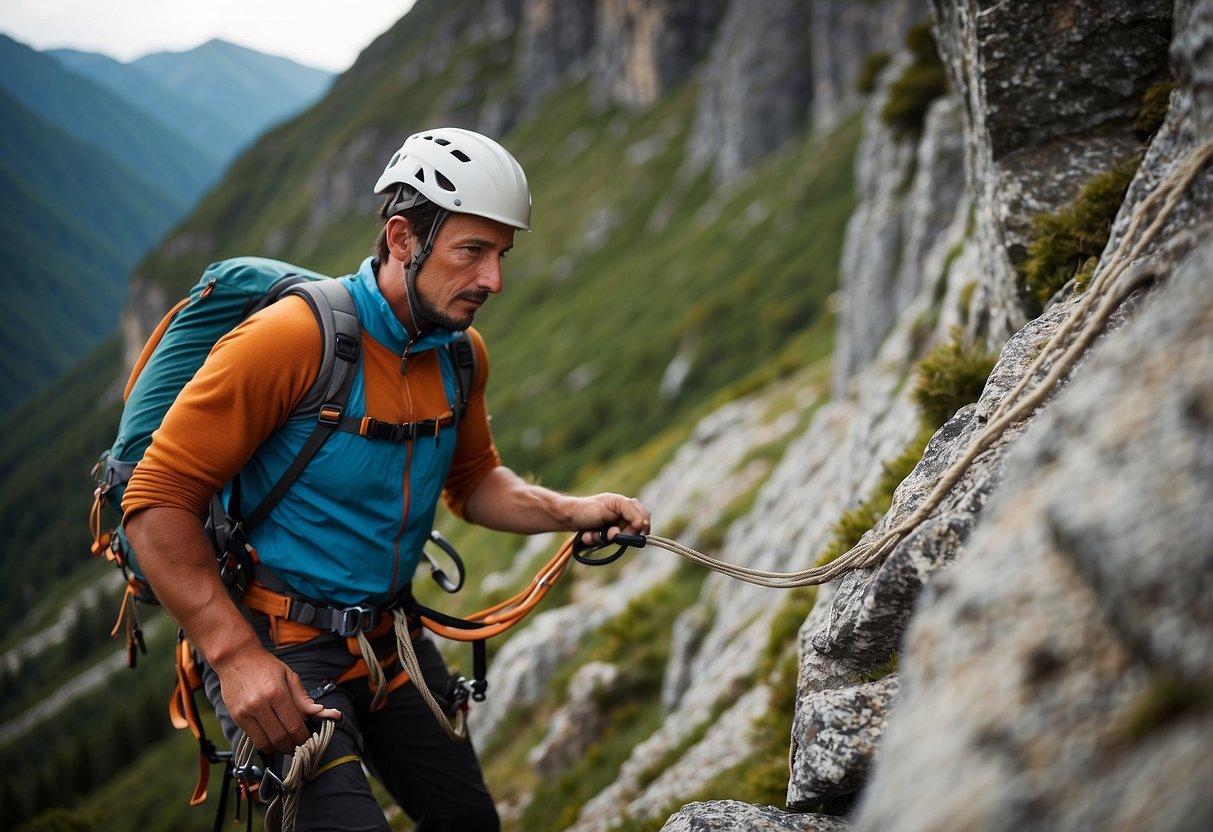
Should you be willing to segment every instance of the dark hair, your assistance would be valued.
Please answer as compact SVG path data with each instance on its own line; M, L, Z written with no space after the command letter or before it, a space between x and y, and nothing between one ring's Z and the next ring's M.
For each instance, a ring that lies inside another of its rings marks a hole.
M420 203L412 207L399 210L392 210L392 206L402 201L407 201L416 192L411 187L402 186L403 194L396 192L388 195L380 209L380 217L383 223L380 230L376 244L376 256L380 264L386 262L390 255L386 238L386 222L393 216L401 216L408 220L415 236L424 241L428 235L441 209L438 205L424 198Z

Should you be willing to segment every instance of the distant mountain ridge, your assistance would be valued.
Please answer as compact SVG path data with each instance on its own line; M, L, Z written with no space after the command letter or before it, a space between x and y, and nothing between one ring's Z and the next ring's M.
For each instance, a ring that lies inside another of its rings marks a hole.
M66 49L51 50L46 53L70 72L108 89L152 118L204 148L206 153L217 157L222 168L241 149L267 129L307 108L328 90L335 76L332 72L303 65L289 58L265 54L217 38L189 50L177 52L154 52L125 64L103 54Z
M158 81L131 64L123 63L102 54L65 49L46 52L70 72L83 77L111 91L170 129L188 136L218 163L226 161L246 140L242 130L229 117L171 91Z
M5 36L0 36L0 84L25 106L48 122L97 147L156 182L162 187L182 195L192 203L217 176L217 160L208 161L210 154L203 148L195 145L189 138L165 128L123 99L102 87L70 73L55 60Z
M130 269L218 178L233 158L263 131L311 104L329 85L333 74L216 40L183 53L157 53L127 64L99 54L62 49L43 54L5 35L0 38L0 192L7 218L0 242L0 286L9 293L23 327L6 330L0 362L0 384L13 393L0 407L2 414L71 365L115 331Z
M331 72L302 65L288 58L264 54L229 42L214 39L193 49L182 52L161 52L147 55L132 62L130 66L142 72L166 89L234 124L242 146L275 124L306 109L326 92L335 77Z

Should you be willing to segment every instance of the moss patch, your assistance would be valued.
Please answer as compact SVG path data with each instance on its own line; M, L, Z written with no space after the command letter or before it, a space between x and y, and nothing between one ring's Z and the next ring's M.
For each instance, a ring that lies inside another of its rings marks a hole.
M1204 677L1194 681L1181 679L1170 675L1161 674L1154 679L1149 689L1137 699L1129 710L1119 732L1119 742L1130 744L1144 739L1155 732L1164 729L1189 716L1213 711L1213 677Z
M1149 88L1143 95L1141 108L1134 124L1134 129L1139 139L1146 143L1152 139L1164 122L1169 108L1171 94L1177 86L1174 80L1168 79Z
M916 366L914 387L911 395L927 425L935 429L942 426L962 407L978 400L998 357L985 350L957 328L952 331L952 340L936 345Z
M905 43L912 56L912 62L898 79L890 85L889 98L881 112L881 120L901 136L914 137L921 135L927 111L932 102L946 94L948 90L947 76L928 22L909 29Z
M1135 155L1113 164L1111 168L1091 178L1081 189L1073 203L1056 212L1037 215L1032 221L1033 238L1028 247L1028 257L1019 267L1026 291L1040 304L1044 304L1076 274L1091 257L1098 258L1107 244L1113 223L1123 201L1129 185L1140 164L1141 156Z
M879 74L891 61L891 54L882 51L869 54L864 63L856 83L856 90L864 95L869 95L874 91L877 78Z

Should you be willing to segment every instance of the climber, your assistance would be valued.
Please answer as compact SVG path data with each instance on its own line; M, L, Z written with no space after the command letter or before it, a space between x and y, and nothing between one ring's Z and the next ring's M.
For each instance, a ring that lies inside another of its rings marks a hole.
M316 717L342 720L320 764L320 775L301 789L297 829L388 829L359 761L363 761L421 830L498 828L498 819L471 743L454 743L444 734L412 685L392 686L385 702L376 701L367 680L344 681L354 664L367 676L367 660L352 654L346 638L360 629L384 665L397 653L388 611L404 602L440 497L456 516L493 529L521 533L608 529L608 536L647 533L650 515L640 501L616 493L571 497L525 481L501 463L492 440L486 409L487 351L471 324L482 304L503 289L501 262L519 230L530 230L531 199L525 175L514 157L493 140L465 129L443 128L412 134L391 158L373 190L385 196L375 254L341 281L353 296L362 330L361 356L348 405L362 431L335 431L265 519L247 533L256 564L251 589L239 604L230 598L199 519L213 493L238 475L239 490L226 490L229 514L259 503L313 426L287 417L311 384L320 365L321 337L309 306L296 296L277 301L224 336L172 406L124 492L124 525L152 589L204 658L206 690L232 743L242 730L262 752L275 753L276 766L311 734ZM457 371L443 346L468 330L478 371L461 420L452 419ZM414 634L416 653L430 691L449 690L450 674L430 638ZM394 664L384 671L389 682L402 673ZM304 622L286 609L310 609Z

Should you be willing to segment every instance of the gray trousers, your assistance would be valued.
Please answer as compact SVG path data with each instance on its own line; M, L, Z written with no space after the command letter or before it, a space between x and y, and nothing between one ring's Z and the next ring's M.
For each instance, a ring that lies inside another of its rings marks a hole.
M415 822L417 832L441 832L445 830L497 832L499 825L497 814L470 740L456 744L441 729L414 685L407 683L391 693L386 707L373 713L369 709L371 694L365 678L341 685L318 699L324 706L340 710L345 717L319 765L347 758L301 787L297 832L388 832L389 827L368 783L361 761ZM299 675L310 692L339 677L355 661L342 638L326 632L307 644L278 647L270 641L266 619L258 616L252 620L265 646ZM451 676L434 642L425 635L413 643L430 691L440 696L446 691ZM203 664L205 690L229 742L234 743L239 732L223 703L218 676ZM379 657L395 653L393 633L372 642ZM283 757L277 754L273 765L282 773Z

